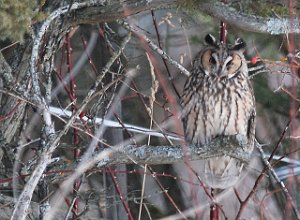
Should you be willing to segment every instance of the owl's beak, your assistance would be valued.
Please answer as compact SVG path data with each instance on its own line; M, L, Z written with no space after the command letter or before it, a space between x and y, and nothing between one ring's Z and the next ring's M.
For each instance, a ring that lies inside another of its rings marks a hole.
M220 64L219 68L217 72L217 76L221 78L222 77L226 75L225 73L223 64Z

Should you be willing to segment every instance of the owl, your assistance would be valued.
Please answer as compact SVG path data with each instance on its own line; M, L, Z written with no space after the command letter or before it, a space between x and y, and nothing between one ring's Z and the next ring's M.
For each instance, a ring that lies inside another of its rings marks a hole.
M191 74L186 81L180 102L182 107L182 118L186 142L200 147L208 143L215 138L219 136L227 136L241 134L248 138L248 144L244 149L247 153L251 153L254 147L255 125L255 99L251 83L248 77L248 67L243 53L246 45L239 37L232 46L217 42L213 36L209 34L205 38L207 46L198 53L194 59ZM233 186L239 180L244 164L240 161L229 156L220 156L203 160L200 176L205 183L212 188L224 189Z

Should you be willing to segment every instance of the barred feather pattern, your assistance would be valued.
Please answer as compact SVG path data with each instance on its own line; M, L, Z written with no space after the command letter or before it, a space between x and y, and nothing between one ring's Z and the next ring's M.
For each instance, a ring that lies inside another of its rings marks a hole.
M185 134L186 142L200 146L208 143L214 138L218 136L224 136L240 134L244 135L248 137L248 145L244 150L248 152L252 152L254 144L255 112L255 103L252 86L248 78L248 70L246 62L242 52L238 51L231 51L225 47L215 46L209 49L209 54L213 56L217 59L230 60L234 59L233 52L237 53L240 59L234 73L230 72L228 67L223 75L219 69L224 69L221 64L216 67L212 67L222 61L215 61L209 64L205 63L208 59L203 58L207 52L207 49L201 51L196 58L191 72L191 76L187 79L181 99L182 113L182 118ZM202 170L200 176L205 183L210 187L224 189L235 185L239 179L243 169L244 164L240 161L234 158L227 156L206 159ZM232 57L227 59L230 55Z

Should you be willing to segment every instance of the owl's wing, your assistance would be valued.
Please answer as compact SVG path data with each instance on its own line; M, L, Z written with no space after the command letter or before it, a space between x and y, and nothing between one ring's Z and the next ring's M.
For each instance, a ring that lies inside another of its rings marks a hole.
M187 106L181 105L182 109L180 117L182 121L183 125L185 131L187 126L187 122L188 118L187 120L188 115L191 110L192 106L190 105L185 105Z
M250 116L248 120L248 124L247 135L249 145L248 145L251 150L253 150L254 146L255 134L255 127L256 113L255 109L253 109L250 114Z

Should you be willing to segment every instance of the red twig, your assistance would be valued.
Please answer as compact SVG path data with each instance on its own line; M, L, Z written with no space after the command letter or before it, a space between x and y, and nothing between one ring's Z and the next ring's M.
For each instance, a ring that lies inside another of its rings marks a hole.
M155 15L153 10L151 10L152 20L154 25L157 38L159 48L162 49L163 49L161 43L160 35L159 32L157 24ZM171 82L172 87L178 98L180 98L180 95L177 90L173 82L171 81L173 77L171 74L166 61L165 59L162 59L163 62L167 72L169 78Z
M226 44L227 40L227 24L225 22L221 21L220 24L220 43L222 44Z
M219 209L217 204L216 203L212 203L210 207L210 220L218 220L219 218ZM213 199L214 197L214 191L215 190L211 189L211 195Z
M236 191L235 192L239 201L240 201L240 208L237 214L236 219L239 219L242 213L248 202L253 195L256 191L257 187L258 187L259 183L265 175L266 170L267 172L268 167L266 166L261 172L257 179L256 180L254 185L251 191L248 195L245 200L242 201L240 197L238 195ZM285 136L286 132L290 126L291 122L291 120L289 120L279 139L268 160L270 162L275 154L275 153L279 147L281 142ZM299 111L299 109L298 108L297 115Z
M221 211L225 219L227 219L227 218L224 211L221 206L217 203L216 202L214 198L213 191L209 192L209 188L206 186L204 184L200 178L199 174L191 167L191 165L186 162L185 164L186 164L191 172L197 177L199 184L203 189L205 193L212 202L213 203L211 207L214 206L213 210L217 210L217 213L213 212L211 212L212 210L211 208L210 213L210 218L213 218L214 215L219 216L219 210Z
M154 179L162 191L171 203L176 210L182 217L182 218L187 220L187 218L182 212L177 205L173 199L168 193L167 190L165 190L163 185L160 182L157 177L155 172L154 172L150 166L147 166L147 167L151 174Z
M269 163L271 161L276 152L279 147L281 142L285 136L286 133L291 123L291 120L289 120L286 125L280 136L279 141L278 139L277 143L271 153L269 158L268 159Z
M89 63L91 66L96 76L99 75L99 74L95 65L92 59L91 58L91 57L87 50L87 45L86 41L84 37L81 37L82 42L84 47L84 49L89 61Z
M130 220L134 220L134 219L128 204L125 199L125 198L122 193L121 188L120 188L118 183L117 180L116 176L115 176L113 171L112 168L106 168L108 169L111 176L111 178L114 184L115 188L117 191L119 195L123 205L127 213Z
M127 134L130 138L134 144L137 144L136 140L135 140L133 135L129 132L123 122L119 116L119 115L114 112L114 115L117 120Z
M12 116L15 112L21 103L20 99L15 106L5 115L1 115L3 116L0 115L0 122L1 121L6 119Z
M66 41L67 61L67 69L70 75L70 81L69 85L70 89L70 94L73 99L71 99L71 108L73 113L75 113L77 108L76 107L76 95L75 90L76 84L75 79L73 73L73 65L71 53L72 48L71 45L69 33L67 33L66 36ZM73 142L76 147L79 144L79 140L78 129L74 128L73 131ZM74 188L73 192L76 197L78 191L80 187L81 182L80 179L76 179L74 183ZM79 198L78 200L78 198L75 198L73 209L75 213L73 213L75 218L78 213ZM74 155L73 155L76 162L79 159L80 155L80 149L74 149Z
M266 172L267 168L266 166L265 169L264 169L256 180L254 185L251 191L248 195L245 200L241 200L241 199L238 195L236 191L235 192L239 201L240 201L240 207L238 211L237 215L235 219L240 219L240 217L242 213L248 202L253 195L256 191L257 187L258 187L259 183L265 175L265 170Z
M226 23L222 21L220 23L220 43L222 44L226 44L227 40L227 23ZM222 0L222 2L226 4L227 2L227 0Z
M60 81L62 84L63 82L63 86L70 100L74 100L74 98L71 93L69 89L66 84L65 84L62 76L59 72L55 71L54 71L56 75Z

